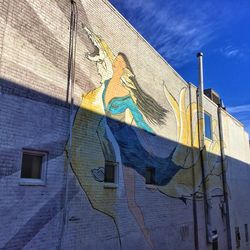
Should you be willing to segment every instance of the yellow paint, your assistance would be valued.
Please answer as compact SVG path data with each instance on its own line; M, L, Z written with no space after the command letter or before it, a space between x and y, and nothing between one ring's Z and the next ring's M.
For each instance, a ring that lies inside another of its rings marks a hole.
M167 186L157 188L163 192L171 196L177 197L182 195L187 196L196 191L202 191L200 183L201 184L202 179L201 168L199 157L200 154L199 149L199 126L201 135L203 131L204 122L202 118L198 122L195 118L197 113L197 103L192 103L186 107L185 101L187 88L183 88L180 92L179 103L177 101L164 85L164 91L168 101L173 109L176 119L178 144L171 160L176 164L185 168L177 173ZM205 139L205 149L207 149L207 153L205 154L206 166L205 172L209 177L207 182L207 186L210 191L217 189L222 189L222 183L220 178L221 168L220 161L218 164L218 158L220 151L220 145L218 137L216 133L218 129L217 121L214 119L212 122L213 140ZM191 115L196 122L193 127L191 123ZM193 133L193 146L191 142L191 133ZM193 178L193 173L195 174L195 178ZM193 132L191 129L194 127Z
M105 130L105 122L103 116L107 115L104 110L102 96L104 88L104 80L101 85L83 96L82 102L76 117L73 130L72 153L72 167L80 183L87 195L93 207L115 218L118 217L115 208L119 201L116 188L115 190L105 189L103 183L95 180L90 171L99 167L104 167L105 161L98 136L104 136ZM177 146L172 157L172 161L177 165L183 167L172 179L166 186L158 186L159 190L168 195L174 197L190 197L194 191L201 191L201 169L199 155L198 121L203 131L203 120L197 121L197 105L195 102L188 105L186 104L188 88L182 88L177 100L168 89L164 85L164 93L173 111L176 120L177 132ZM133 81L129 78L133 76L131 71L126 67L125 61L119 56L115 57L108 45L100 37L96 36L95 39L99 43L99 47L103 49L104 60L109 60L112 66L113 76L109 83L105 100L106 106L112 98L120 96L131 95L135 103L137 101L133 95L131 89L135 88ZM151 244L150 236L145 229L145 224L141 215L141 211L135 200L134 174L134 170L130 169L128 172L123 170L124 178L124 186L127 192L128 206L127 208L135 218L149 244ZM211 174L208 183L209 190L220 187L219 177L220 171L220 165L217 160L220 148L219 142L215 132L213 141L205 140L206 149L212 154L207 157L208 168L206 172ZM116 116L111 117L117 119L130 125L135 125L132 113L127 109L122 117ZM217 122L214 120L212 125L214 132L217 128ZM193 133L193 144L190 138ZM98 128L99 134L96 133ZM192 174L195 173L195 178Z

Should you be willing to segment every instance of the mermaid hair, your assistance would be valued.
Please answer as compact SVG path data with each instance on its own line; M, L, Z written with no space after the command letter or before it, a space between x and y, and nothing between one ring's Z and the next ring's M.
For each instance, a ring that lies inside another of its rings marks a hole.
M121 78L123 83L130 91L139 109L151 124L160 125L164 124L164 120L166 116L167 110L164 108L159 104L149 95L145 92L143 90L138 83L134 74L131 66L126 55L125 54L120 52L118 55L122 56L127 66Z

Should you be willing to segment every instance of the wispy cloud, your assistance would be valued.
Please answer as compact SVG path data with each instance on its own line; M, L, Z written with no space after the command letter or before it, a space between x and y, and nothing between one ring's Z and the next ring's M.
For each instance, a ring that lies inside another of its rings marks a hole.
M241 122L245 125L245 128L249 135L250 137L250 104L246 104L248 105L241 105L232 107L228 107L227 110L230 113L235 117Z
M218 49L220 50L216 50L218 51L223 55L229 58L232 57L230 58L236 57L240 57L242 56L242 52L241 49L233 47L232 45L229 45L223 48Z
M235 56L239 54L239 50L235 49L233 50L231 50L226 52L226 56L230 57Z
M208 1L202 4L198 1L173 1L157 0L153 1L149 0L128 0L124 1L116 0L109 0L125 17L146 39L161 55L175 67L181 66L193 59L194 55L215 37L220 26L220 22L223 17L220 8L215 8L213 1ZM237 51L231 51L232 55Z
M232 107L228 107L227 109L229 112L233 114L234 113L238 113L249 112L250 115L250 104L247 105L241 105Z

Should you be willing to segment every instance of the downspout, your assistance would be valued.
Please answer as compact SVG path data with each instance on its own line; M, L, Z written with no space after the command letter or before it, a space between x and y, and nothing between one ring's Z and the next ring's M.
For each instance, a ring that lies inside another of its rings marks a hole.
M75 64L77 29L78 15L77 6L74 0L71 0L71 11L70 26L69 49L68 65L67 84L68 87L67 92L67 97L66 101L68 104L68 95L70 95L69 121L69 138L65 149L66 155L66 165L64 171L64 187L65 185L64 192L65 192L64 196L63 207L62 226L61 233L59 241L59 249L63 249L64 235L67 227L68 221L68 204L69 182L69 170L71 165L72 159L72 133L74 118L74 94L75 72ZM70 92L69 90L70 87Z
M199 250L199 241L198 232L199 232L198 228L197 209L195 184L195 172L194 168L192 168L193 184L194 189L193 190L193 198L192 202L193 212L194 233L194 238L195 250ZM193 116L192 104L191 85L189 82L189 104L191 108L190 109L190 133L192 152L192 163L194 163L194 151L192 150L196 150L194 148L193 127Z
M199 72L199 86L197 90L197 109L198 127L199 147L201 163L202 177L202 182L204 197L204 206L205 216L206 234L206 238L208 243L212 243L212 239L211 206L211 198L208 197L206 179L206 161L205 163L206 155L205 141L204 124L204 117L203 96L204 91L203 76L203 54L204 53L201 52L197 53Z
M219 134L220 144L221 158L222 176L223 189L223 193L225 201L226 209L226 218L227 234L227 238L228 250L232 250L231 230L230 222L229 207L228 197L227 186L227 181L226 172L225 159L224 142L224 138L222 126L221 109L222 111L222 102L220 99L220 102L218 106L218 116Z

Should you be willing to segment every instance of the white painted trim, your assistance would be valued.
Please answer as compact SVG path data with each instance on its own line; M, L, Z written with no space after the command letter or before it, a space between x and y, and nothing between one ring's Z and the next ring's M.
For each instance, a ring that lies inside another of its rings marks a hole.
M103 184L104 189L117 189L118 188L118 184L116 183L112 183L104 182L104 186Z
M156 185L152 184L146 184L146 189L153 190L157 190L158 188Z

